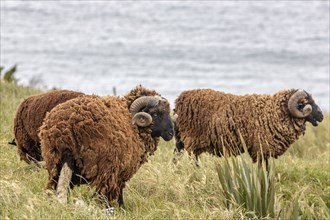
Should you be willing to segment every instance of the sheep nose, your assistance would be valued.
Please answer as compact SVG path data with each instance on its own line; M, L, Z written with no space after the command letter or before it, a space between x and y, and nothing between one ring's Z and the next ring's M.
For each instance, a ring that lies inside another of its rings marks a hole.
M165 133L170 139L174 136L174 132L173 129L168 129Z
M324 118L323 114L321 113L320 115L319 122L322 122Z

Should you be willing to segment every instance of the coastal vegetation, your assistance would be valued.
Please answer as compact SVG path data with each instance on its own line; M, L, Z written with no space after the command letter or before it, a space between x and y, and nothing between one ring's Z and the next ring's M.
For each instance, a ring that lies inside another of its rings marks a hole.
M205 154L200 157L201 167L197 168L186 153L175 166L172 162L174 143L161 141L157 151L127 184L124 190L126 210L122 210L115 204L115 209L113 214L106 213L106 201L93 196L94 189L90 189L86 186L75 187L70 193L70 199L68 204L64 205L58 202L56 196L47 194L44 190L47 182L47 170L34 165L29 165L19 159L17 148L6 143L13 139L13 118L20 103L24 98L42 91L32 88L18 85L12 81L1 79L1 102L0 167L0 219L173 219L330 219L330 133L329 114L325 112L325 119L317 128L308 124L306 134L299 139L284 155L275 160L271 160L269 173L252 162L248 155L244 154L238 157L220 158Z

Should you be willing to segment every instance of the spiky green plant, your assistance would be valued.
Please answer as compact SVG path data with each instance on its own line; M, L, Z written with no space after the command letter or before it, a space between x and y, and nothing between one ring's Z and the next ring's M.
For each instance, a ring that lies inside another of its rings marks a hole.
M216 168L221 186L222 186L223 194L226 199L226 205L229 207L237 205L243 207L248 215L254 215L259 218L266 217L275 217L275 185L274 166L273 162L269 168L268 174L265 166L259 167L250 160L245 159L241 156L235 157L226 158L222 161L216 163Z

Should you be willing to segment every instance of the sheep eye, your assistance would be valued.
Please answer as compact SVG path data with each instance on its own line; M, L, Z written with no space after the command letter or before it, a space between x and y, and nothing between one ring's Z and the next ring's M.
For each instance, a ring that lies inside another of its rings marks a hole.
M300 103L298 105L298 109L302 109L304 106L304 104Z

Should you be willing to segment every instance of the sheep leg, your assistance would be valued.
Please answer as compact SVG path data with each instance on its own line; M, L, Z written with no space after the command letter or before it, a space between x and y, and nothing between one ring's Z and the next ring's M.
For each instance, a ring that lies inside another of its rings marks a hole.
M198 167L200 167L199 163L198 156L197 154L193 155L195 156L195 160L194 160L196 167L200 168Z
M184 149L184 145L182 141L181 140L177 140L175 146L175 151L179 153L183 151Z
M174 164L178 164L177 163L183 155L184 151L183 153L184 146L182 142L180 141L178 142L177 143L176 141L174 150L173 155L174 153L172 161Z
M121 188L119 194L118 200L117 200L119 207L123 208L124 210L125 208L123 197L123 188Z
M197 152L193 152L193 155L191 155L191 153L189 153L189 157L192 163L193 162L197 168L199 168L200 167L198 157L199 154Z
M174 127L175 139L174 137L175 146L173 154L174 154L172 161L176 165L179 160L183 155L184 145L180 138L180 135L177 127L175 123L174 125Z
M60 174L58 182L57 191L57 196L59 200L60 203L64 204L68 202L68 189L70 186L70 180L71 182L73 172L69 165L70 161L68 159L64 161Z

